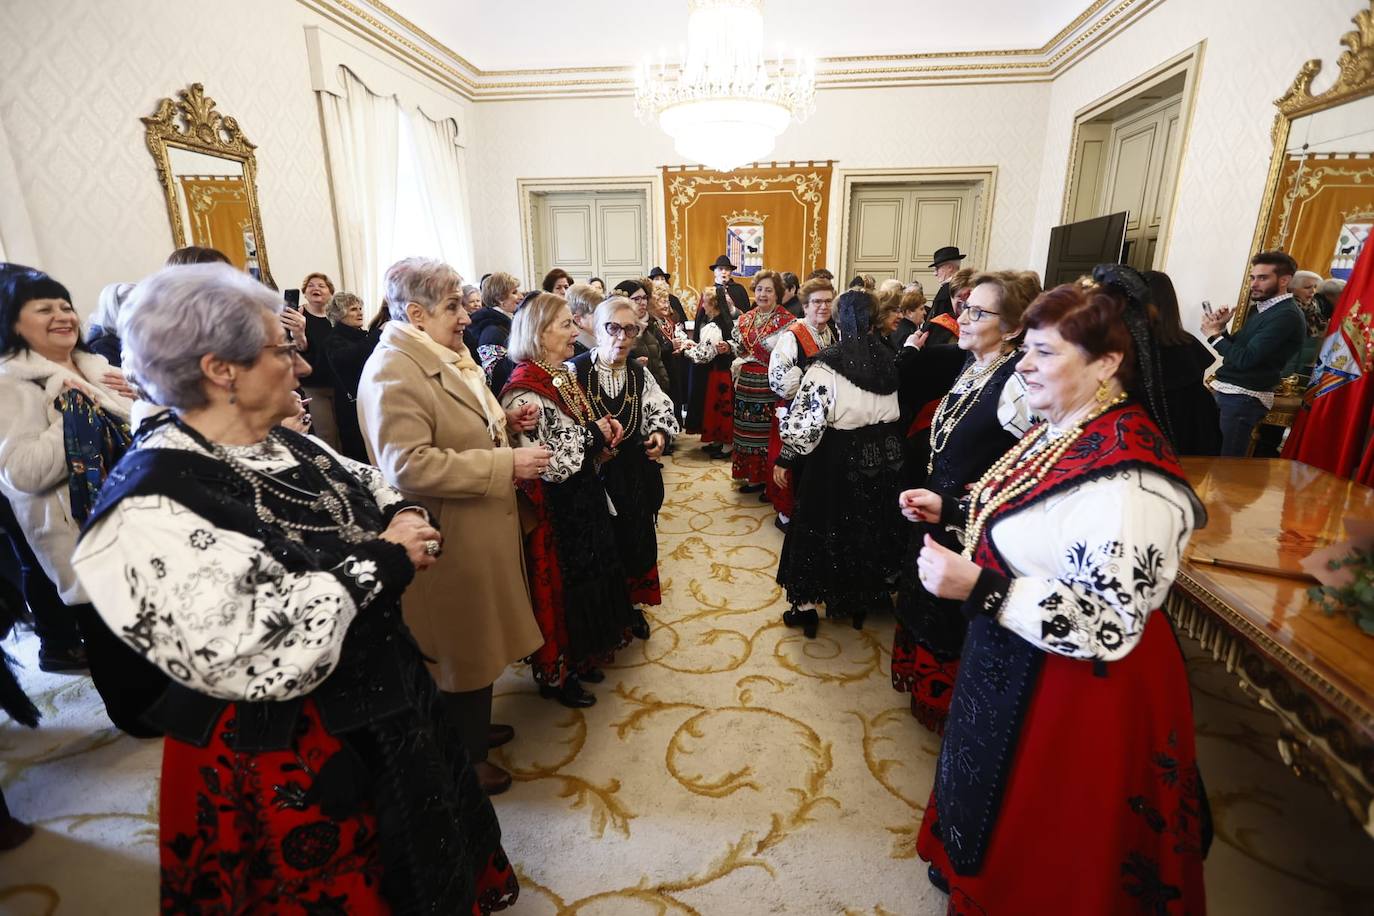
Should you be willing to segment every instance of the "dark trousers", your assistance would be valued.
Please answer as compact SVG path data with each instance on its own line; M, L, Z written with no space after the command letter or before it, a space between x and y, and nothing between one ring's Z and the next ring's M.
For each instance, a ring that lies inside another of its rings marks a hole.
M462 692L441 692L444 708L458 732L471 764L487 761L489 745L493 692L492 685L478 690Z
M77 615L63 602L57 589L45 573L22 532L8 500L0 497L0 554L4 555L1 563L21 592L34 621L34 630L44 648L50 653L57 654L77 648L82 644Z
M1220 456L1244 457L1248 455L1253 431L1268 412L1263 403L1253 396L1213 392L1218 408L1222 440Z

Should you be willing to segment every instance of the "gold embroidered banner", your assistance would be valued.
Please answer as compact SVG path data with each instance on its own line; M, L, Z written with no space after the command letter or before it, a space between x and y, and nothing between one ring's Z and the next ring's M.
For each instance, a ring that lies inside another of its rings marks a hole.
M251 215L246 187L241 177L233 176L177 176L189 215L190 244L219 249L240 269L257 266L257 253L253 241Z
M1374 222L1374 157L1367 154L1334 155L1290 156L1284 163L1279 179L1273 212L1264 239L1264 249L1282 248L1297 260L1299 268L1314 271L1325 277L1344 276L1353 265L1359 242L1369 233L1369 225Z
M800 278L825 264L828 204L833 161L768 165L723 173L694 167L668 166L663 168L668 266L676 287L687 300L695 301L695 291L713 281L710 265L720 254L728 254L746 277L763 268L796 272Z

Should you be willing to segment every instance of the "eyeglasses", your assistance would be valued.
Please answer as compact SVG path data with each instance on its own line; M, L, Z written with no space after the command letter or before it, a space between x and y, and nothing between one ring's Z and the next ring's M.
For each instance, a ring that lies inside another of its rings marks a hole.
M971 306L965 308L962 314L968 315L970 322L979 322L986 316L1000 316L1000 313L987 310L977 306Z
M277 345L268 345L263 348L264 352L270 351L279 356L285 356L289 359L293 358L298 351L295 343L285 343Z
M627 339L634 339L641 333L641 329L638 324L621 325L615 322L605 322L602 327L606 334L611 337L618 337L622 336Z
M640 303L646 302L648 298L646 294L642 293L638 293L640 294L633 295L629 297L633 302Z

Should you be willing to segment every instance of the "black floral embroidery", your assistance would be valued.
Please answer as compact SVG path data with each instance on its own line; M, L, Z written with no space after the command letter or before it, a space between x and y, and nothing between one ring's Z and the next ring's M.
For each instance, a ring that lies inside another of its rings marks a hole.
M1182 892L1177 886L1164 882L1159 873L1159 866L1157 862L1137 853L1131 853L1121 867L1122 874L1125 881L1124 888L1127 894L1137 900L1147 913L1151 913L1157 916L1167 916L1170 903L1182 899Z
M203 551L207 550L216 543L216 538L213 533L205 529L197 529L189 536L189 542L191 546L199 550Z
M166 578L167 573L167 569L165 561L159 557L155 557L151 559L150 563L158 579Z

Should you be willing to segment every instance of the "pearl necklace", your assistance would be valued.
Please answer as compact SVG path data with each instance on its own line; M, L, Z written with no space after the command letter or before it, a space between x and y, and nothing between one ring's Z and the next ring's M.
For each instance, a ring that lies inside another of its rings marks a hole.
M974 362L964 369L951 388L941 399L933 416L931 427L931 452L926 473L932 474L936 457L946 448L955 429L977 402L984 386L984 382L1017 353L1012 349L986 367L980 367ZM949 404L950 397L960 390L964 386L953 405Z
M1125 400L1127 395L1123 391L1110 401L1097 407L1058 437L1051 438L1047 421L1038 424L1015 446L990 467L974 486L970 494L968 520L963 556L971 559L989 521L1002 507L1037 487L1080 436L1087 425L1107 411Z

